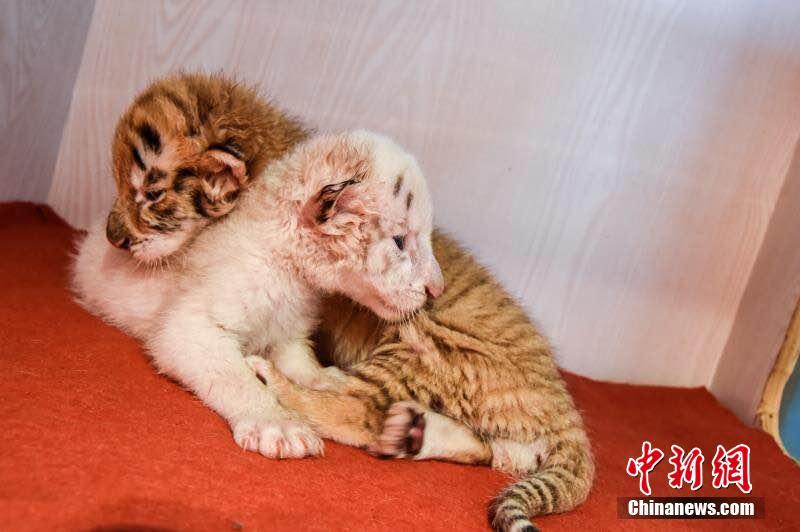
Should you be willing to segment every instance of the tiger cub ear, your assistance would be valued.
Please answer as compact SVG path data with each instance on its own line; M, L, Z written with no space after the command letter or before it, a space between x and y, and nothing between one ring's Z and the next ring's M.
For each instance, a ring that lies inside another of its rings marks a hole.
M209 149L202 156L198 164L198 172L204 197L199 198L202 202L202 208L209 216L218 217L228 213L234 206L239 193L249 180L245 163L233 154L217 149Z
M305 224L316 228L326 234L343 234L347 225L359 221L359 203L356 199L357 195L352 186L362 181L363 176L357 176L345 181L327 185L318 190L311 198L307 200L302 210L302 218Z

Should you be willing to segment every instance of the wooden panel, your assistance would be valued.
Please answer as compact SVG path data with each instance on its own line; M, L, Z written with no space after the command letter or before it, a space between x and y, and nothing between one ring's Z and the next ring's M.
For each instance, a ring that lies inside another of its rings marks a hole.
M786 336L793 310L800 300L800 188L800 144L798 144L792 164L773 214L760 251L739 307L731 333L717 367L710 390L742 419L749 423L753 422L765 383ZM796 359L796 346L787 344L785 357ZM793 364L784 363L790 373ZM793 333L795 344L799 329Z
M52 175L71 98L71 91L79 68L83 47L90 23L94 2L73 0L4 0L0 5L0 125L0 200L20 200L45 201L51 184Z
M706 386L725 343L800 132L800 3L757 0L706 2L670 0L658 2L471 1L287 2L101 2L95 13L49 198L55 209L80 226L107 207L114 187L109 177L108 140L115 120L130 97L150 79L178 67L237 70L245 78L262 82L279 102L324 129L368 127L392 134L417 154L431 181L439 222L475 250L539 319L558 347L560 362L569 369L603 379Z

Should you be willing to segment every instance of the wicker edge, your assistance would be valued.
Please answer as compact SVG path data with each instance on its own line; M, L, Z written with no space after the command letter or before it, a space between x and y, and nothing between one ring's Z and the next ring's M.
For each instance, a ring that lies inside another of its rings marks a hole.
M797 363L800 352L800 300L794 311L782 346L773 369L768 377L756 415L756 422L763 430L772 435L784 453L800 464L800 461L789 455L782 442L779 429L779 411L785 386L789 379Z

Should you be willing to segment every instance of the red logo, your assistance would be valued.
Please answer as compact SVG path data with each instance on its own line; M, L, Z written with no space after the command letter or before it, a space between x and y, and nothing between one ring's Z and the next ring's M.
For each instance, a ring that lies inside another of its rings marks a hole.
M713 487L717 489L726 488L732 484L737 486L745 494L750 493L752 486L750 479L750 448L745 444L740 444L727 451L720 445L717 446L717 450L713 459L712 464Z
M631 458L628 461L626 470L628 475L635 477L639 476L639 490L645 495L649 496L651 492L649 477L650 472L652 472L657 464L664 458L664 452L657 448L653 448L649 441L642 442L642 453L637 459Z
M745 444L739 444L728 450L718 444L712 463L712 484L715 489L724 489L734 484L742 493L749 494L753 488L750 478L750 448ZM680 490L686 483L694 492L703 486L703 472L702 467L705 459L702 451L697 446L686 452L681 446L673 444L671 448L672 454L668 461L673 468L667 475L669 487ZM665 455L661 449L655 447L648 441L643 441L642 452L639 457L628 459L626 471L629 476L639 478L639 491L646 496L650 496L652 492L649 476Z
M671 445L672 455L668 462L673 465L673 469L668 475L668 483L671 488L680 489L684 483L689 484L694 492L703 486L703 478L702 465L704 461L704 457L702 451L696 447L692 448L687 454L682 447L676 445Z

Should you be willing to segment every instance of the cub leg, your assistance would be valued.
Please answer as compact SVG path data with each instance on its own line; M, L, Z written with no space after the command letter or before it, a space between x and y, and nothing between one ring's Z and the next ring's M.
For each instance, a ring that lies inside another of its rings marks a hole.
M359 379L345 374L337 392L315 390L295 384L275 368L271 362L256 356L249 356L246 361L257 375L277 397L283 407L304 417L321 436L351 446L367 449L375 449L385 413L378 402L370 399L372 391L369 386Z
M401 458L408 457L418 460L432 459L471 464L491 464L493 454L491 445L480 438L467 426L451 418L428 409L413 401L401 401L393 404L389 407L378 442L379 454Z
M373 454L392 457L412 457L416 459L438 459L471 464L489 464L492 460L492 447L466 426L448 417L432 411L412 402L395 402L385 414L380 393L359 378L346 375L340 392L320 391L311 390L294 384L278 371L267 361L258 357L248 357L248 362L257 374L277 396L283 406L300 414L324 437L341 443L366 449Z
M185 305L165 318L163 326L148 343L157 368L184 385L230 424L236 443L247 450L256 451L270 458L297 458L322 454L323 442L310 428L280 406L276 397L263 387L253 375L245 361L236 338L217 325L201 310Z
M308 340L303 339L286 343L273 349L271 357L277 369L296 384L316 390L334 390L339 388L345 379L345 374L338 368L334 366L328 367L321 366Z

